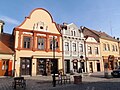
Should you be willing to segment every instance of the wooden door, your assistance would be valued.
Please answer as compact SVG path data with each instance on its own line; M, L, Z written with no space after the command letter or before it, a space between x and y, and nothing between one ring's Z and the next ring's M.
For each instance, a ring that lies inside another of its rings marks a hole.
M21 75L31 75L31 59L29 58L21 58Z

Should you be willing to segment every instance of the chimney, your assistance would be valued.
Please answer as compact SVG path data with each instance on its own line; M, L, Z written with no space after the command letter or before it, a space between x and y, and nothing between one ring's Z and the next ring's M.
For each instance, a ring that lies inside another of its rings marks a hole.
M84 27L85 26L80 26L81 31Z
M63 25L67 26L68 24L69 23L63 22Z
M0 34L3 33L3 25L5 24L4 21L0 20Z
M116 39L119 40L119 38Z

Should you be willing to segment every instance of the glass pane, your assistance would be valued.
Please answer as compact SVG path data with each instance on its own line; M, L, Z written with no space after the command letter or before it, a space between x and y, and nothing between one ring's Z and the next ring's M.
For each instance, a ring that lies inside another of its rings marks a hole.
M24 37L24 48L30 48L30 39L32 38L28 37Z
M31 60L27 60L27 63L31 62L29 61Z
M22 64L22 69L25 69L25 64Z
M45 39L43 38L38 38L38 49L43 50L44 50L45 45L44 42L45 44Z
M22 62L24 63L25 61L23 58Z

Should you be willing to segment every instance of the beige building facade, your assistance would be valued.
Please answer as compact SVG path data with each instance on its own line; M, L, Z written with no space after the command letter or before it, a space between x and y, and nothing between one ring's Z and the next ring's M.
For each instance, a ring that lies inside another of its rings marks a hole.
M52 17L50 13L46 10L41 8L37 8L30 13L29 17L26 17L23 23L19 26L14 29L15 41L15 70L16 68L15 76L26 75L36 76L37 75L51 75L55 70L55 73L58 73L59 70L63 70L62 47L62 42L61 35L57 27L55 22L54 22Z
M85 44L86 48L85 46L86 50L86 54L87 68L87 72L91 73L94 72L99 72L104 70L103 67L103 61L101 56L100 47L100 43L96 41L94 37L90 36L87 36L85 42Z

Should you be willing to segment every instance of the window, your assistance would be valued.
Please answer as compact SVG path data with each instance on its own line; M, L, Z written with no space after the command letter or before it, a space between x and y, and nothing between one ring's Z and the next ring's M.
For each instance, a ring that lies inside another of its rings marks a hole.
M65 51L69 51L69 43L67 42L65 42Z
M71 36L73 36L73 31L71 31Z
M76 32L74 30L74 36L76 36Z
M115 45L115 48L117 52L118 50L117 45Z
M112 45L112 51L115 51L115 47L116 46Z
M57 42L56 38L54 42L53 41L53 39L50 39L50 48L52 51L54 47L55 49L58 48L58 40ZM53 48L53 43L54 43L55 44Z
M76 51L76 43L73 43L73 51Z
M106 51L107 49L107 47L105 43L103 45L103 50Z
M110 46L111 45L107 44L107 50L110 51Z
M23 38L24 46L23 44L23 48L28 48L29 49L30 48L30 44L31 38L26 36Z
M38 49L40 50L44 50L45 48L45 39L43 38L38 38Z
M83 52L83 44L80 44L80 48L79 46L80 49L80 52Z
M88 46L88 54L92 54L92 50L91 46Z
M95 47L95 54L99 54L98 47Z

